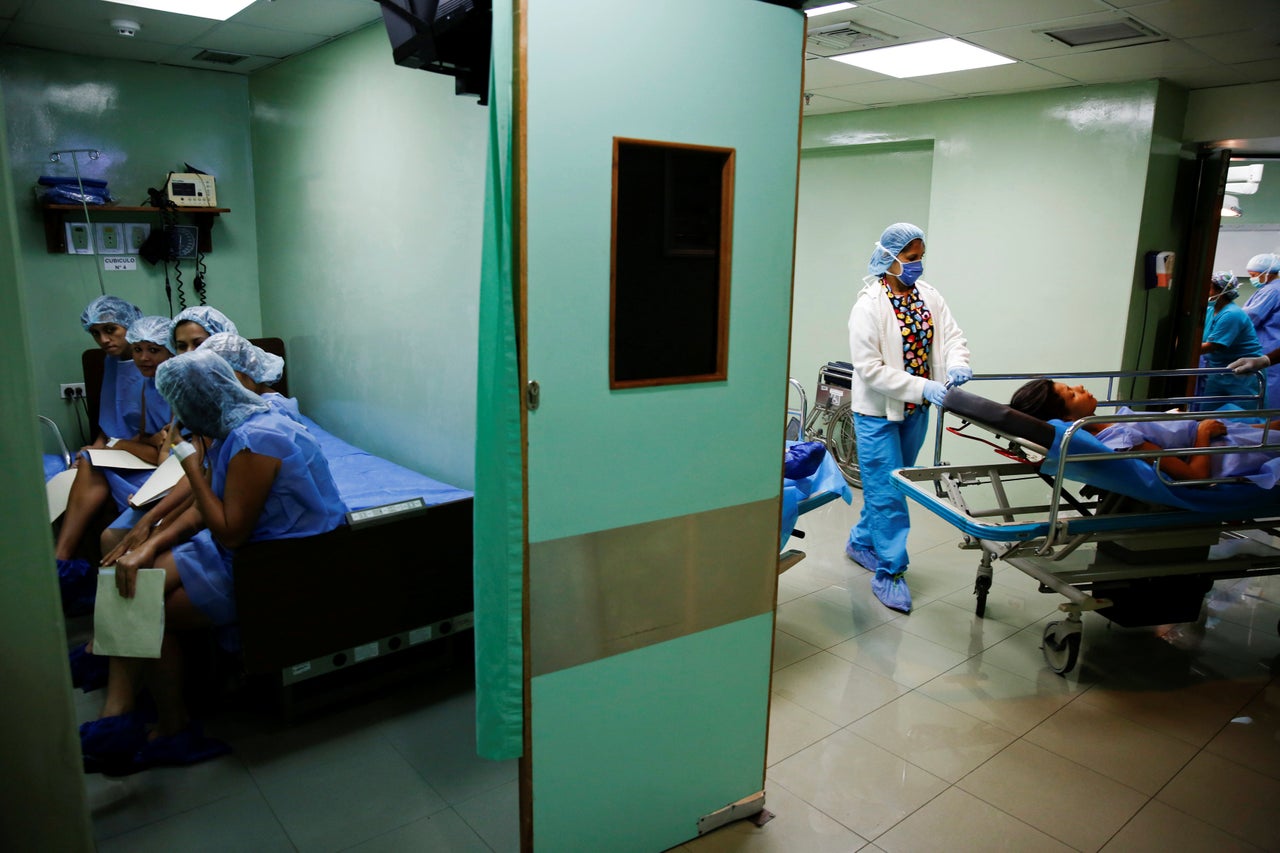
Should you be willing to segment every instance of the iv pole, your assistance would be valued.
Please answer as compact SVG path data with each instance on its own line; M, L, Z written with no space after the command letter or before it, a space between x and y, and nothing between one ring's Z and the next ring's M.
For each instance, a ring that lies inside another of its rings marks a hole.
M74 172L76 178L87 227L92 226L82 181L78 166L78 159L76 155L82 153L87 154L90 160L97 160L100 156L100 151L96 149L79 148L58 150L51 152L48 161L57 163L62 162L61 155L70 154ZM100 286L100 295L105 295L105 285L103 279L101 265L95 256L93 263Z

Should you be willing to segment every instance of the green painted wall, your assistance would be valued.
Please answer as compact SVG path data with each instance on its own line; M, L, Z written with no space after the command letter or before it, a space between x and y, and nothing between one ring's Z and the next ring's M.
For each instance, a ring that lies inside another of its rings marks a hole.
M0 316L6 318L0 342L0 359L7 365L0 394L0 518L4 519L0 568L0 680L5 694L0 704L0 750L4 768L0 776L0 845L9 850L48 850L87 851L93 848L88 820L66 654L66 641L39 467L35 400L28 335L21 322L29 289L23 272L3 121L4 109L0 100Z
M1116 369L1121 363L1150 162L1157 87L1156 82L1063 89L808 117L803 128L804 150L906 141L933 141L933 161L925 279L942 291L970 342L975 373ZM879 211L884 224L897 220L899 191L892 191L849 202ZM815 297L814 284L797 278L795 301L798 306ZM848 272L849 303L862 272L862 264ZM867 246L879 233L848 235L854 246ZM833 306L829 323L844 327L848 313ZM909 183L914 177L890 176Z
M818 367L831 360L849 361L850 352L847 320L875 243L886 225L898 221L912 221L924 229L928 238L933 154L932 141L898 144L871 144L807 150L802 158L796 233L795 283L797 295L793 308L790 375L804 384L812 404ZM925 281L933 281L933 247L931 238L927 247ZM867 199L886 199L884 204L868 204ZM793 407L800 401L793 396Z
M290 383L307 413L333 432L367 450L443 480L470 488L474 483L477 323L488 111L473 98L455 97L452 78L394 66L384 28L378 24L252 76L250 87L264 329L285 339L290 361Z
M25 273L26 331L40 345L33 362L37 411L58 421L70 444L77 436L70 407L58 397L58 384L81 380L80 351L93 345L78 323L80 312L100 291L95 269L99 256L52 255L46 252L43 224L31 189L40 174L72 174L70 166L49 163L50 150L97 147L104 156L83 166L82 175L107 179L113 195L120 204L138 205L146 198L146 188L160 186L169 170L182 170L184 161L216 176L219 206L232 209L213 226L213 251L207 255L209 302L225 311L247 336L260 334L254 194L248 132L247 83L243 76L8 47L0 57L0 80L4 86L9 142L9 165L20 252ZM137 272L103 272L106 290L131 300L148 313L168 314L162 271L139 260ZM192 263L186 262L187 304L195 304ZM113 221L143 221L145 214L113 214Z

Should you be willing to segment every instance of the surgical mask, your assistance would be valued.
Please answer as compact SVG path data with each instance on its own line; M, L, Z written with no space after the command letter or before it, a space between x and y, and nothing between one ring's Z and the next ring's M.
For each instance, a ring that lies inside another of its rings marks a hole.
M913 286L922 274L923 270L923 265L921 261L914 261L912 262L901 262L902 270L896 277L905 285L909 287Z
M1262 286L1261 277L1249 273L1249 280L1251 284L1255 287Z

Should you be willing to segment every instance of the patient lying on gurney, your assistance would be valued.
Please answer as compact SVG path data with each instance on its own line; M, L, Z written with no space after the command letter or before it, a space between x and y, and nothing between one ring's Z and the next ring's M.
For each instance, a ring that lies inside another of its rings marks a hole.
M1264 431L1257 423L1211 420L1173 420L1087 424L1082 427L1113 451L1195 448L1214 446L1249 446L1263 443ZM1225 454L1189 454L1184 457L1164 457L1159 460L1160 471L1173 480L1248 477L1268 489L1280 479L1280 421L1273 421L1266 435L1266 444L1275 444L1277 449ZM1010 401L1011 408L1045 421L1056 420L1068 422L1096 415L1097 399L1082 386L1071 386L1043 378L1030 381L1016 391ZM1126 407L1119 407L1118 414L1134 413Z

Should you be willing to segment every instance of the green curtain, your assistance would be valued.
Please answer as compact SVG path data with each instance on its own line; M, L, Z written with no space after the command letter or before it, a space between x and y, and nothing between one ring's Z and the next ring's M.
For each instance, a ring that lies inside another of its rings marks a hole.
M523 476L518 350L514 293L511 148L513 21L511 0L499 0L493 4L493 41L489 105L490 124L480 305L474 537L477 750L481 756L499 761L520 756L523 748L523 656L522 652Z

